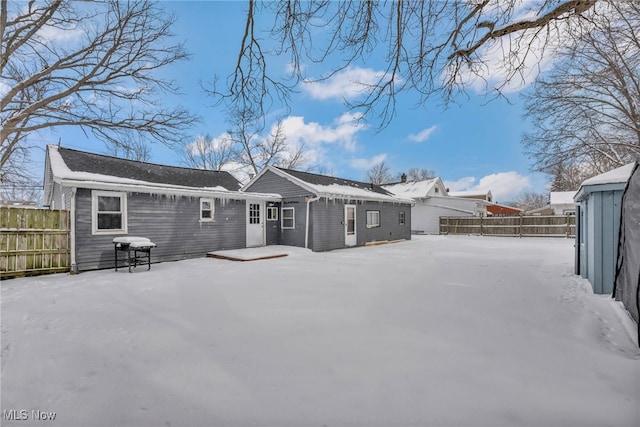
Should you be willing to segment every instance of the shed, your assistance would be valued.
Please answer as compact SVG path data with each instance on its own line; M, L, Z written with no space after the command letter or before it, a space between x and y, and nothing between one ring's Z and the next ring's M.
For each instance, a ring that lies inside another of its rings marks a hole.
M640 157L634 166L624 191L622 198L620 232L619 236L617 265L613 296L622 303L638 325L638 337L640 342L640 225Z
M622 195L634 165L632 163L583 181L574 199L576 203L576 220L575 273L589 280L596 294L612 294L615 276Z

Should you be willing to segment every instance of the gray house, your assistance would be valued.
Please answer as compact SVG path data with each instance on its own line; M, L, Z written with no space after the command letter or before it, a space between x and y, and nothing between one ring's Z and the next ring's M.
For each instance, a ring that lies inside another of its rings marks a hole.
M267 245L277 241L281 244L310 248L314 251L323 251L359 245L371 242L388 241L411 238L411 200L398 197L377 185L316 174L268 166L243 187L242 192L265 193L276 193L282 196L281 203L270 202L267 207L266 234Z
M158 246L152 250L152 262L177 260L203 256L210 251L266 245L264 229L265 203L280 201L280 197L274 194L239 192L239 182L227 172L209 171L153 164L78 151L51 145L47 147L44 182L44 205L49 208L70 210L71 220L71 263L73 271L79 271L114 267L113 239L117 237L134 236L146 237Z
M608 294L612 293L615 278L622 195L634 165L632 163L584 181L575 196L576 208L576 232L575 273L589 280L596 294Z

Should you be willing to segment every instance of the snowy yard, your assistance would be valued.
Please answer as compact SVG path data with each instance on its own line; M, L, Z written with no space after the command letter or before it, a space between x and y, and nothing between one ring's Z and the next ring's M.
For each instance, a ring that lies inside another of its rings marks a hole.
M586 281L573 275L573 241L561 239L517 239L457 236L420 236L409 242L321 253L283 246L289 257L249 262L203 259L153 265L150 272L102 271L11 280L2 283L2 425L123 426L634 426L640 425L640 354L628 330L630 321L611 298L593 295ZM33 411L55 412L55 421L37 421Z

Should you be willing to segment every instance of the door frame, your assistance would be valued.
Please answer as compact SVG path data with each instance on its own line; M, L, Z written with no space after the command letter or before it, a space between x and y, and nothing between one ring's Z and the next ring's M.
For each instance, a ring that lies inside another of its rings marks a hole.
M356 215L357 209L355 204L345 204L344 207L344 222L343 220L344 228L345 246L357 246L357 217ZM348 213L349 209L353 209L353 234L348 234Z
M246 232L245 247L256 247L265 246L266 237L265 234L266 203L264 201L254 200L247 200L246 205ZM250 239L254 236L250 231L250 227L257 225L255 224L251 224L250 221L251 205L255 205L256 203L259 207L259 223L258 225L261 229L261 241L259 244Z

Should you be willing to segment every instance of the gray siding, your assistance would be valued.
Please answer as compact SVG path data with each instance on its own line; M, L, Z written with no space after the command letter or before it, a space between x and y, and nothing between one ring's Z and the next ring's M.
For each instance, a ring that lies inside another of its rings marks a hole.
M244 248L246 244L246 201L215 199L215 222L199 222L200 199L196 197L177 197L139 193L128 193L127 200L128 235L146 237L158 245L152 252L152 262L170 261L205 256L208 251ZM78 271L106 268L112 268L114 264L114 251L112 239L118 235L92 235L91 191L86 189L78 189L76 196L76 261Z
M244 190L248 192L267 193L275 193L279 194L284 198L295 198L297 197L311 195L311 193L303 188L296 185L290 181L284 178L279 176L268 169L260 178Z
M356 204L356 229L357 245L363 245L368 242L387 240L411 239L411 207L407 204L397 204L380 202L362 201L347 203L343 201L328 200L324 199L312 203L312 238L310 247L315 251L322 251L345 248L344 209L345 204ZM366 213L367 209L380 211L380 227L366 228ZM405 225L399 225L399 211L405 211Z
M297 198L291 198L287 199L282 202L282 208L289 207L293 207L295 216L295 229L281 229L280 234L280 244L293 246L304 247L305 245L306 210L306 203L304 197L299 197ZM282 211L281 209L279 224L282 225Z

